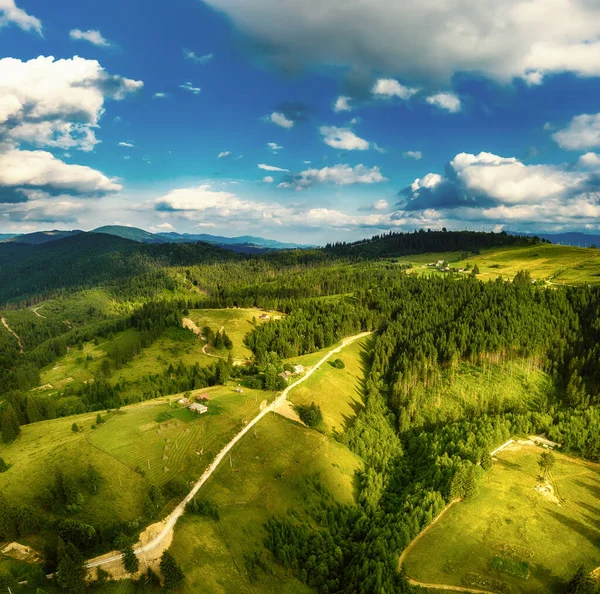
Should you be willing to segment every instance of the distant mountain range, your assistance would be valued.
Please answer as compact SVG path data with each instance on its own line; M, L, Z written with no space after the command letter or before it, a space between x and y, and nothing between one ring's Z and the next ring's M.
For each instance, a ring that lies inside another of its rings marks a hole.
M112 225L99 227L88 233L103 233L146 244L187 243L204 242L236 252L250 254L286 249L307 248L312 246L293 243L286 243L254 236L244 236L231 238L206 234L181 234L173 232L165 233L151 233L142 229L132 227ZM87 232L79 230L64 231L56 230L50 230L18 235L0 234L0 242L5 242L33 245L38 245Z
M554 244L567 245L575 247L588 247L593 244L600 246L600 235L588 234L577 232L567 232L563 233L542 233L532 234L534 233L524 234L518 233L516 234L531 236L536 235L541 238L548 240Z

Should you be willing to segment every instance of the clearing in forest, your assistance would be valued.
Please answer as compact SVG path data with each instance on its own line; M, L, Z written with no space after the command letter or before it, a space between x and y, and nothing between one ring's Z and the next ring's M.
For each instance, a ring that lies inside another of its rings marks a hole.
M469 587L504 593L560 593L580 563L591 569L600 565L600 466L556 453L556 463L550 474L551 489L544 488L546 481L540 480L539 458L543 449L535 445L517 445L508 447L498 454L477 495L456 504L415 543L404 559L403 566L408 577L419 583Z

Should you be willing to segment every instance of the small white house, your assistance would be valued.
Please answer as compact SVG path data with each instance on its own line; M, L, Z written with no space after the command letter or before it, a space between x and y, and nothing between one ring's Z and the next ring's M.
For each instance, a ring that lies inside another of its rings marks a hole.
M189 410L196 413L200 414L204 414L208 411L208 407L202 404L198 403L194 403L189 406Z
M188 398L184 397L182 398L180 398L177 402L178 405L184 406L188 406L190 405L190 401Z
M294 365L293 370L294 368L294 373L298 374L304 372L304 366L299 364L298 365Z

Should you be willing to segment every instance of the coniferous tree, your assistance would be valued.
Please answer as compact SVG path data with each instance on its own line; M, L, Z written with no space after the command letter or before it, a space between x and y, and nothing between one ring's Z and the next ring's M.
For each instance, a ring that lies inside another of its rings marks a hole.
M164 588L167 590L175 590L181 588L183 585L185 577L183 572L172 555L167 551L165 550L162 555L159 565L164 584Z
M20 424L16 412L10 403L2 415L0 424L1 426L1 430L2 438L5 443L9 443L15 440L20 433Z

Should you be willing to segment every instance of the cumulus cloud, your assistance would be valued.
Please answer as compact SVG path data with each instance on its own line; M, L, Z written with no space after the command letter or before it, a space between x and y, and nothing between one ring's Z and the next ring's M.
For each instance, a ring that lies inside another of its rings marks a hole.
M209 5L227 14L236 26L259 41L261 49L277 64L290 69L316 64L347 66L355 71L366 70L414 79L449 81L457 72L474 72L505 82L517 77L536 82L549 73L570 72L582 76L600 76L600 3L589 0L485 0L475 3L458 0L443 2L412 0L393 2L386 0L309 0L302 2L282 2L278 0L205 0Z
M320 132L324 137L324 142L329 146L336 149L349 150L368 150L370 145L367 141L359 137L349 128L340 128L332 126L320 126Z
M112 44L107 40L106 40L98 30L89 30L83 31L79 29L72 29L69 33L71 39L76 40L84 40L97 46L102 47L109 48Z
M35 188L81 194L114 192L123 189L120 184L90 167L64 163L49 152L37 150L31 151L12 148L0 152L0 192L10 189Z
M337 113L342 112L351 111L352 109L350 102L350 97L344 96L339 96L336 100L333 106L333 111Z
M155 233L159 233L170 232L175 231L175 227L171 224L167 222L165 222L150 227L150 231Z
M189 81L187 81L180 85L179 86L180 88L195 95L197 95L201 93L201 88L199 87L194 87L192 83Z
M402 155L406 158L410 158L415 160L419 160L422 159L422 152L420 151L405 151Z
M231 192L215 190L209 183L194 187L176 189L160 197L139 206L140 209L153 210L161 216L180 217L187 221L196 221L198 227L213 227L217 225L229 225L233 222L279 228L289 226L310 228L339 227L349 228L354 227L379 227L383 224L388 225L391 217L386 214L352 215L333 209L322 207L311 207L303 205L286 205L242 198Z
M404 100L408 99L418 92L418 89L408 87L403 85L394 79L378 79L375 83L372 89L372 92L375 97L388 99L393 97L397 97Z
M461 102L458 96L449 92L442 92L426 97L426 100L429 104L452 113L458 113L461 109Z
M580 156L577 162L578 166L585 169L600 170L600 155L593 152L589 152Z
M282 168L265 164L258 164L258 168L266 171L277 172L289 172L289 170L287 169Z
M325 167L320 169L314 168L307 169L292 177L291 180L282 182L284 187L293 187L300 190L314 185L323 184L332 184L344 186L355 184L373 184L388 181L381 173L380 168L376 166L369 168L361 164L354 167L347 164L339 164L329 167Z
M186 49L183 50L185 59L204 65L208 63L213 59L214 55L210 53L203 55L198 55L193 51Z
M460 153L446 166L445 174L430 173L416 180L401 192L402 199L398 205L401 212L437 213L437 217L468 222L481 221L500 223L556 223L576 225L584 225L590 223L594 217L600 216L599 181L595 174L556 165L526 165L513 157L507 158L483 152L477 155Z
M217 156L218 160L219 159L227 158L231 156L231 152L229 151L221 151Z
M562 148L570 150L583 150L600 147L600 113L596 114L583 114L573 117L568 126L554 133L552 136L555 141Z
M263 183L269 183L269 184L274 182L274 178L271 176L264 176L262 180Z
M388 208L389 206L388 202L382 199L377 201L373 204L373 208L376 210L384 210Z
M42 35L42 25L40 20L26 13L24 10L17 7L14 0L0 0L0 28L13 24L25 31L34 31L41 35Z
M5 58L0 61L0 140L17 142L24 141L41 147L45 146L66 149L75 148L90 151L98 141L94 131L104 110L104 103L106 99L120 100L143 87L143 82L107 74L97 61L79 58L56 60L52 57L39 57L25 62L14 58Z
M265 120L284 128L290 129L295 125L294 121L286 117L283 113L279 112L273 112L265 117Z
M268 141L267 146L273 153L277 153L284 148L283 147L283 146L276 144L278 143L273 142L269 142Z

